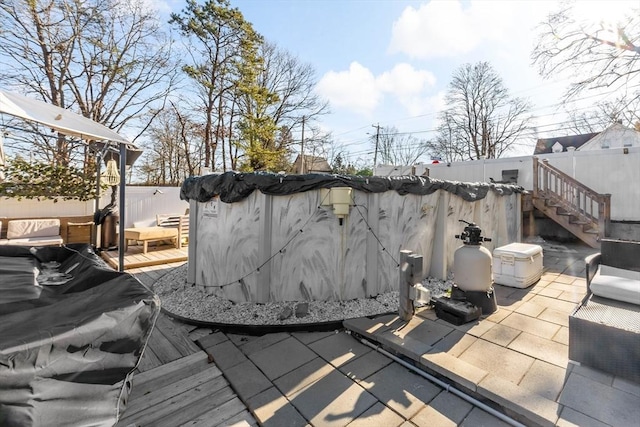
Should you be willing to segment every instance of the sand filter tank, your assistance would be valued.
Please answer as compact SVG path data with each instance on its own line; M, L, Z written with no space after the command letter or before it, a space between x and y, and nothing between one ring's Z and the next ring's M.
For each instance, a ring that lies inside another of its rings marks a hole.
M491 252L483 246L482 242L492 240L482 236L482 230L475 223L459 220L467 225L462 233L454 237L462 240L463 244L454 252L454 284L451 295L451 299L468 301L481 309L483 316L495 312L497 308L493 286L492 266L493 262Z

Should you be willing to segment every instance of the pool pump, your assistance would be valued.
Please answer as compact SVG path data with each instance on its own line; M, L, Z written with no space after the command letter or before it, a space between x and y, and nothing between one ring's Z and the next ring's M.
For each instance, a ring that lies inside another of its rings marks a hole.
M454 276L454 285L452 286L450 298L442 297L436 300L436 314L448 321L457 324L462 324L476 319L483 315L491 314L497 310L497 305L493 285L492 262L492 256L490 251L481 244L492 240L482 236L482 230L475 223L459 220L467 224L462 233L454 237L463 241L463 245L455 251L453 268Z

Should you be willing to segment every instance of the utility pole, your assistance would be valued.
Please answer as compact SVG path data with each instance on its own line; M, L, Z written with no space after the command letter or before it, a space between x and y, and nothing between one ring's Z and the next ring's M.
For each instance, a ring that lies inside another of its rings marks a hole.
M374 164L374 166L373 164L374 171L377 164L377 157L379 141L380 127L379 123L376 125L372 125L372 127L376 128L376 139L375 143L374 160Z
M302 125L301 140L301 144L300 165L299 172L301 175L304 174L304 140L305 120L305 116L303 116L302 119Z

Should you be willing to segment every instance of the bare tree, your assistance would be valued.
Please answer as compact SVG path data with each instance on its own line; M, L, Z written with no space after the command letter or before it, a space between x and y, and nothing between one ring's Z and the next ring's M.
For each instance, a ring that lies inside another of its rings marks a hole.
M328 102L320 98L314 91L317 82L315 71L311 65L300 61L298 57L270 42L264 42L261 47L260 54L263 59L263 77L261 81L271 93L277 94L277 102L270 108L269 113L273 118L275 125L279 127L285 126L291 131L300 131L303 119L307 126L312 126L317 119L329 112Z
M314 158L321 158L327 160L331 164L333 157L337 155L333 139L332 134L324 131L318 126L307 126L305 127L304 140L304 147L301 143L303 141L296 139L295 141L291 140L291 145L296 146L300 144L300 154L306 156L302 158L305 162L303 166L303 172L309 172L309 164L312 163ZM294 173L298 173L301 171L293 169L293 163L290 170ZM290 152L296 152L296 149L291 149Z
M456 131L455 124L449 115L446 113L441 117L436 136L432 139L426 142L429 154L432 159L438 159L447 162L461 161L465 159L465 153L467 150L467 145L466 140L462 139L463 134Z
M178 105L172 102L170 107L161 112L149 129L149 140L145 145L145 149L140 170L146 183L157 185L180 185L186 177L200 174L199 167L201 163L202 150L200 145L202 128L188 118L188 114L182 111Z
M441 124L438 139L440 145L452 144L443 151L451 156L460 157L464 160L470 160L484 158L497 158L502 156L530 135L532 118L529 113L530 105L526 100L510 96L501 78L487 62L479 62L474 65L466 64L455 71L446 95L446 104L450 107L440 115Z
M0 34L0 81L23 91L36 94L43 100L59 107L74 109L83 115L118 131L125 129L139 136L149 125L160 110L175 81L176 73L172 61L171 44L160 27L156 14L147 8L145 0L0 0L0 18L3 24ZM68 164L72 149L67 138L59 137L54 146L43 143L38 148L51 153L56 163Z
M568 110L567 113L570 118L569 124L572 130L579 134L586 133L600 132L614 123L619 123L627 127L632 128L640 124L640 98L637 97L630 100L623 96L612 101L602 101L598 102L591 108L585 111L573 110Z
M598 22L588 22L575 19L574 3L565 3L559 11L550 15L546 21L540 24L540 32L539 41L532 53L533 62L538 65L540 74L546 78L554 77L565 72L572 76L573 80L565 95L565 101L573 100L585 90L607 89L616 93L619 98L632 102L640 92L640 5L634 9L628 10L624 19L614 23L602 22L598 17Z
M421 140L413 136L409 133L400 133L396 127L383 127L378 129L377 134L369 137L373 147L377 146L379 163L384 164L397 165L412 165L416 163L419 158L428 152L428 148L426 140Z

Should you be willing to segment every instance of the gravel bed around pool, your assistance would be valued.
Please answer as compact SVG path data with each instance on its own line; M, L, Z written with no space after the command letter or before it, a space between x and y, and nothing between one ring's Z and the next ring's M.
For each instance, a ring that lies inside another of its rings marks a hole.
M317 323L343 320L353 318L370 316L398 311L398 291L384 293L371 298L337 301L301 301L258 303L236 303L209 294L201 287L186 284L187 263L169 272L156 281L152 289L160 298L164 309L173 314L196 321L243 325L283 325ZM423 286L430 289L432 297L441 296L451 289L452 280L443 281L428 278L423 281Z

